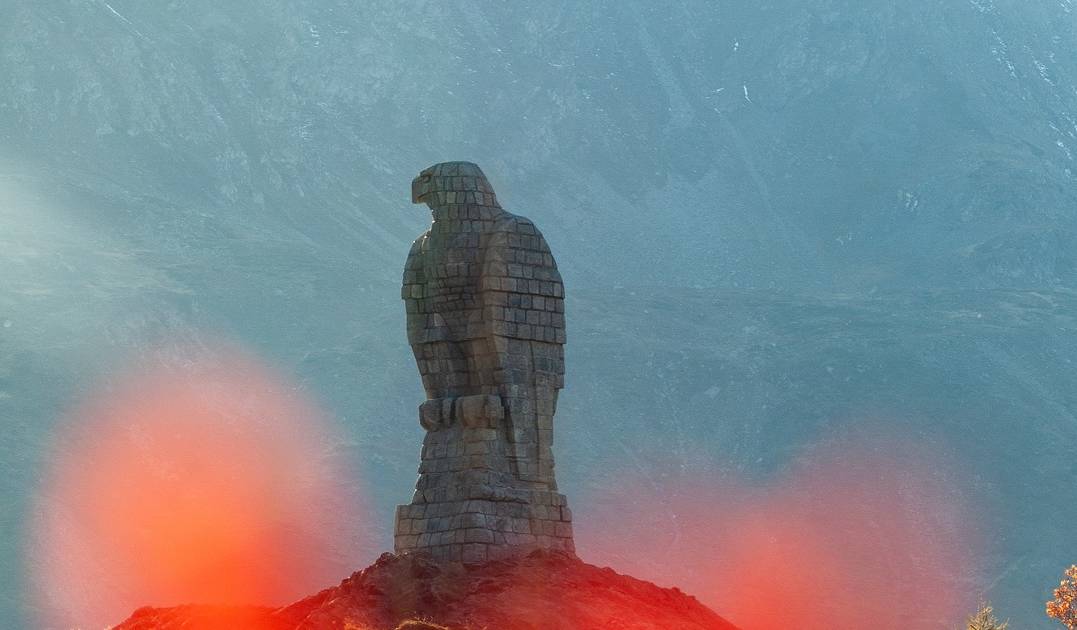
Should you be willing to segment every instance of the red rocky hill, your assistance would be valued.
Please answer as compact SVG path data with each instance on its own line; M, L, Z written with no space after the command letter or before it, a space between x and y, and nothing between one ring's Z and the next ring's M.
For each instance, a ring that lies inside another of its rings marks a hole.
M676 589L667 589L593 565L561 552L537 551L525 556L473 566L436 563L422 555L397 556L385 553L373 565L333 587L281 609L195 606L138 610L116 629L139 630L248 628L258 630L316 630L389 630L411 619L421 619L455 629L492 630L585 630L597 629L640 630L738 630L692 597Z

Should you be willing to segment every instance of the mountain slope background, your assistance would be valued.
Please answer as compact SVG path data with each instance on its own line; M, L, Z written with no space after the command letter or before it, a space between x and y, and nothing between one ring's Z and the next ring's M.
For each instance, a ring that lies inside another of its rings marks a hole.
M233 338L287 369L322 400L353 438L337 448L360 465L380 529L342 561L342 577L390 546L391 507L410 496L421 435L413 409L423 397L404 337L397 283L407 247L430 220L424 208L408 204L408 183L420 168L445 159L472 159L485 168L507 209L533 217L550 241L569 287L569 379L558 416L559 477L570 498L600 503L627 466L661 486L669 468L692 479L727 472L763 482L787 469L823 438L880 417L894 430L947 445L984 529L984 556L953 576L1026 628L1048 628L1041 607L1062 568L1076 558L1077 493L1073 307L1077 274L1077 198L1073 170L1077 139L1077 18L1070 0L953 3L816 0L808 2L549 2L527 8L466 0L442 3L262 2L48 0L31 4L0 1L0 420L4 427L0 489L0 618L28 620L26 530L51 430L64 411L141 348L165 339ZM643 578L680 585L723 613L721 602L708 598L706 581L613 553L579 507L579 545L611 556L597 559Z

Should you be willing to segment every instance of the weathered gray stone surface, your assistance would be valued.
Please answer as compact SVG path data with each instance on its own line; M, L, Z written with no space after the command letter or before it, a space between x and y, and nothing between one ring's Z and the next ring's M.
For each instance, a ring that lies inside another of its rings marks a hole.
M503 210L483 172L474 163L449 161L426 169L412 182L412 201L430 206L434 223L411 247L404 273L402 294L406 307L408 336L428 398L419 408L419 421L426 430L413 502L397 508L394 545L398 554L423 549L445 560L478 562L536 548L550 548L574 552L571 517L564 495L557 493L552 452L553 422L559 389L563 388L565 328L563 283L547 243L531 221Z

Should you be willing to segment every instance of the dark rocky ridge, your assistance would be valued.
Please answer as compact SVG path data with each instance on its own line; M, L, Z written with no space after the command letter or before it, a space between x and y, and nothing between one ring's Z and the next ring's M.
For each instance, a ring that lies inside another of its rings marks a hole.
M115 630L160 630L241 627L259 630L388 630L409 619L423 619L455 629L516 630L589 630L599 628L632 630L737 630L734 626L686 594L590 565L562 552L536 551L528 555L474 566L439 564L417 553L404 556L385 554L372 565L335 586L281 609L236 609L192 606L140 609Z

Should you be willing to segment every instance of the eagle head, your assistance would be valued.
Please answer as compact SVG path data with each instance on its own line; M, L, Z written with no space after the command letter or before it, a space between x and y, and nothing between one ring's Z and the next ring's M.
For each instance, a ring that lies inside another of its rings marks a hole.
M461 161L439 163L422 170L412 183L412 202L416 204L424 203L431 207L446 204L446 193L465 193L469 191L481 192L493 198L493 190L481 169L474 163Z

